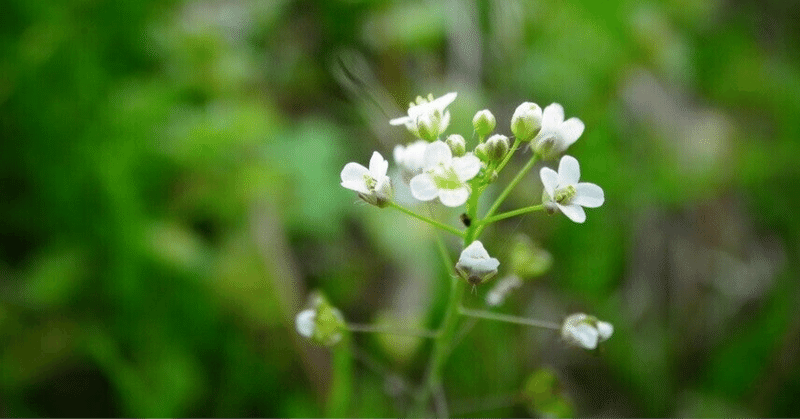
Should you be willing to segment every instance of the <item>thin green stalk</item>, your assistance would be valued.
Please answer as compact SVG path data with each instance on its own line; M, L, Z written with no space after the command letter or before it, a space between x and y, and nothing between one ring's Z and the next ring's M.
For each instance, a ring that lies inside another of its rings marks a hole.
M541 205L536 205L522 208L515 210L503 213L490 217L488 217L478 221L478 225L483 226L500 220L527 213L544 209L544 204L539 204Z
M474 310L461 307L459 309L459 313L466 316L490 320L500 321L523 325L550 329L555 330L560 330L561 326L553 322L536 320L515 316L497 313L481 310Z
M537 160L537 156L535 153L526 164L508 185L501 193L492 205L484 218L490 218L497 210L512 190L533 167ZM485 223L478 228L476 235L477 237L482 232L486 225Z
M350 332L359 333L379 333L402 336L407 336L425 338L436 338L438 335L438 331L423 329L425 330L419 330L401 329L381 326L357 324L348 323L346 327Z
M325 411L325 416L330 417L346 417L351 415L350 407L353 399L353 359L349 347L352 343L349 334L345 333L342 342L332 348L332 365L330 389L326 402Z
M465 233L453 227L432 219L416 213L415 212L400 205L392 201L388 205L404 213L427 223L441 229L463 238L465 235Z
M521 141L519 138L515 138L514 142L510 150L498 166L496 170L498 174L505 167L510 160L517 149Z

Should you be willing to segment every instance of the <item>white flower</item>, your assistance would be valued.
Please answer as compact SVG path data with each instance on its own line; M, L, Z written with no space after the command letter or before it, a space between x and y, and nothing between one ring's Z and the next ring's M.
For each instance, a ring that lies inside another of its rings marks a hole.
M577 313L569 316L565 319L561 330L562 338L569 343L591 350L595 349L599 343L609 339L613 333L613 325L607 322L599 321L596 317L587 315L583 313Z
M580 137L583 132L585 127L582 121L575 117L569 119L564 122L564 111L562 106L558 103L554 103L549 105L544 109L541 124L541 129L534 139L532 144L536 152L540 154L542 158L547 159L554 157L564 151Z
M604 201L604 192L599 186L592 183L578 183L580 176L579 162L573 157L566 155L559 162L558 173L547 167L541 169L540 176L544 186L543 201L548 210L558 209L574 222L583 223L586 217L583 207L595 208L601 206Z
M475 240L463 250L455 267L460 276L472 285L479 285L494 276L500 263L497 258L491 258L480 241Z
M438 197L442 204L449 207L456 207L465 203L470 194L471 190L467 182L476 176L481 168L481 161L472 154L453 158L450 148L443 141L435 141L427 146L424 155L423 172L411 179L410 184L411 191L414 198L423 201L429 201Z
M308 338L312 337L316 328L316 311L312 309L306 309L297 314L295 321L296 331L302 336Z
M419 140L405 146L399 145L395 146L393 153L395 162L402 170L405 175L410 177L418 174L422 171L424 164L424 157L425 151L429 143L423 140Z
M390 179L387 175L388 167L388 163L378 152L374 152L369 163L369 169L357 163L351 162L346 164L341 173L341 185L346 188L356 191L362 199L371 204L380 207L385 207L391 201L393 192Z
M416 103L411 103L408 110L408 115L390 120L390 125L405 125L408 130L414 135L420 138L430 141L434 141L440 134L446 130L450 120L450 113L445 108L456 99L457 93L451 92L441 97L434 99L431 94L427 99L418 97Z

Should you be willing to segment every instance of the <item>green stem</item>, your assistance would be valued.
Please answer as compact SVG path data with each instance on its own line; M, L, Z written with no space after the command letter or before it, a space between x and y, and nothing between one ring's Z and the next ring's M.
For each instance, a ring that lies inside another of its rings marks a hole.
M508 185L501 193L492 205L484 218L489 218L495 213L502 203L510 193L511 191L533 167L537 160L537 154L534 154L526 164ZM487 224L483 224L477 229L476 236L480 234Z
M345 326L350 332L359 333L379 333L402 336L407 336L425 338L435 338L439 335L437 331L429 330L418 330L402 329L372 325L355 324L349 323Z
M330 389L326 402L325 411L325 416L330 417L346 417L351 415L350 407L353 399L353 359L349 348L352 343L349 334L345 333L342 342L332 348L332 365Z
M461 307L459 309L459 313L466 316L490 320L500 321L523 325L550 329L555 330L560 330L561 326L553 322L536 320L515 316L490 312L482 310L474 310Z
M522 208L515 210L503 213L490 217L479 220L477 224L481 226L515 216L524 214L530 212L536 211L544 209L544 204L539 204L541 205L536 205Z
M465 235L465 233L453 227L432 219L416 213L415 212L400 205L392 201L388 205L404 213L427 223L463 238Z
M517 149L521 141L519 138L515 138L514 142L510 150L505 157L498 166L496 170L498 174L503 169L510 160L513 155Z

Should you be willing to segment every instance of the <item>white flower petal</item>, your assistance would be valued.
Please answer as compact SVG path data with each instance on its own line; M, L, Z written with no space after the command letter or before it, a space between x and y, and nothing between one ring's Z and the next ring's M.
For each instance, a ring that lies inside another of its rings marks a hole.
M436 99L429 104L436 109L442 110L451 104L455 100L457 96L457 92L450 92Z
M481 168L481 162L479 158L471 154L468 154L462 157L453 158L452 163L453 169L454 169L459 180L463 182L469 181L477 175Z
M583 182L576 185L576 196L573 198L572 203L586 207L593 208L601 206L604 202L604 193L601 187L595 184Z
M577 184L580 177L580 170L578 160L571 156L566 155L561 158L558 169L558 174L564 184L560 186L574 185Z
M451 207L457 207L463 205L467 200L469 198L470 190L467 186L457 189L440 189L438 192L441 203L446 206Z
M404 158L406 151L406 147L405 147L401 145L396 145L393 150L393 154L394 160L397 165L403 165L404 163Z
M610 338L613 333L614 328L610 323L601 321L597 321L596 325L600 341L604 341Z
M423 201L429 201L435 198L440 194L431 176L426 173L422 173L411 179L410 184L411 194L417 199Z
M369 170L358 163L350 162L345 165L340 175L342 180L341 185L346 188L362 193L369 193L369 190L366 185L365 176L370 176Z
M425 151L424 158L424 166L426 170L442 164L449 164L452 158L452 153L449 147L444 142L436 140L428 145Z
M557 130L558 128L564 120L564 112L563 108L560 104L556 103L552 103L545 108L543 112L542 121L542 130Z
M306 309L297 314L295 324L297 332L302 336L308 338L312 337L316 327L315 320L316 322L316 314L315 310L311 309Z
M571 330L571 335L580 346L591 350L597 348L598 338L598 331L593 327L585 323L580 323Z
M559 186L559 175L553 170L549 168L545 167L540 170L540 177L542 181L545 190L550 197L553 198L555 189Z
M388 170L388 162L376 151L374 151L369 163L369 171L374 179L378 179L385 176Z
M586 218L585 212L581 206L574 204L566 205L556 204L563 214L573 221L577 223L583 223Z
M475 240L468 246L462 250L459 260L460 261L467 259L472 259L479 258L488 259L490 256L481 242L477 240Z
M414 118L412 118L409 116L405 116L403 117L395 118L390 120L390 125L396 126L399 125L407 125L414 122Z
M580 119L573 117L562 123L558 129L559 134L563 142L561 145L561 151L563 151L576 141L582 134L585 128L584 124Z

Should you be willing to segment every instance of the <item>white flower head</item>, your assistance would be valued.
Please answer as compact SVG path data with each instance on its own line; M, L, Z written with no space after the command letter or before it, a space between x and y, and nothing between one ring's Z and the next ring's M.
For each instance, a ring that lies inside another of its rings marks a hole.
M541 129L533 140L532 145L537 153L544 159L549 159L554 157L563 152L581 136L585 128L584 123L579 119L574 117L564 121L564 111L562 106L556 102L547 106L543 111L541 125Z
M457 92L452 92L435 99L430 94L427 98L417 97L416 103L410 103L408 111L408 115L390 120L390 125L405 125L410 132L417 137L429 141L433 141L437 139L439 135L445 131L449 124L450 120L450 113L445 108L454 101L457 95Z
M388 163L378 152L374 152L370 160L368 168L354 162L347 163L340 174L341 178L341 185L346 188L356 191L362 199L371 204L380 207L385 207L392 200L393 192L390 179L387 175L388 167Z
M401 145L395 146L393 153L395 162L401 169L404 176L407 176L406 180L422 172L424 165L424 157L425 151L429 143L423 140L418 140L405 146Z
M449 207L457 207L465 203L470 194L471 190L467 182L476 176L481 168L481 161L476 157L469 153L462 157L452 157L452 150L443 141L436 141L427 145L424 155L423 172L411 179L410 184L411 191L414 198L423 201L429 201L438 197L442 204Z
M490 279L496 274L499 263L498 259L490 257L481 242L476 240L474 241L462 251L455 267L456 270L462 278L474 286L482 283Z
M549 211L559 210L574 222L583 223L586 217L583 207L595 208L601 206L604 202L604 192L597 184L583 182L579 184L580 170L578 161L573 157L566 155L561 158L557 172L545 167L541 169L540 175L544 188L542 199L546 207Z
M609 339L613 333L613 325L607 322L599 321L596 317L587 315L583 313L577 313L569 316L565 319L561 330L562 338L568 343L591 350L595 349L599 343Z

